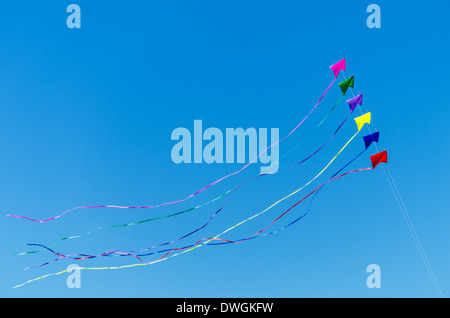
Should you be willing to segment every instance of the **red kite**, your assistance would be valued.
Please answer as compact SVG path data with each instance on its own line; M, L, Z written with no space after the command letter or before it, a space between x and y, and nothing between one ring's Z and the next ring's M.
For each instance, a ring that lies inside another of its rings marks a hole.
M383 162L385 163L389 162L387 160L387 150L383 151L371 156L370 157L372 164L373 170L379 164Z

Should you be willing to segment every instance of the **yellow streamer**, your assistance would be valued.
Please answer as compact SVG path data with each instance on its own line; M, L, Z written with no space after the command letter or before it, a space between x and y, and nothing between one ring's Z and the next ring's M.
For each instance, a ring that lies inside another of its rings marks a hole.
M92 270L117 269L129 268L137 266L145 266L153 264L179 255L193 250L206 244L216 239L235 228L266 212L270 209L303 189L321 175L347 146L358 134L360 130L360 123L362 128L363 123L370 123L370 113L366 113L366 114L355 119L358 126L358 130L346 143L339 151L323 169L312 179L303 186L281 199L274 203L270 206L264 210L250 217L245 220L240 222L224 231L216 236L206 241L188 249L178 253L171 255L167 256L167 257L149 262L138 263L132 264L113 267L79 267L79 269ZM13 288L17 288L37 280L45 278L49 276L54 276L62 274L68 271L67 269L56 273L52 273L33 279L27 281L27 282L14 286Z

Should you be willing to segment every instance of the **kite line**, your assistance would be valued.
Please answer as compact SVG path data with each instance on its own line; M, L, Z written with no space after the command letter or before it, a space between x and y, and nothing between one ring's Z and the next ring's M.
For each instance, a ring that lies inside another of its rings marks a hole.
M387 166L383 171L387 180L391 190L396 200L402 214L404 220L413 239L420 256L426 268L428 274L437 293L440 298L444 298L444 296L433 271L416 231L410 218L409 214L403 201L390 171ZM355 97L353 91L354 90L350 90L355 100L360 95L362 100L362 93ZM358 103L358 109L362 115L362 111L359 105L362 105L362 103ZM370 134L371 132L370 127L366 126ZM345 80L346 78L344 73L342 70L342 74ZM378 153L379 151L377 146L375 143L375 147Z

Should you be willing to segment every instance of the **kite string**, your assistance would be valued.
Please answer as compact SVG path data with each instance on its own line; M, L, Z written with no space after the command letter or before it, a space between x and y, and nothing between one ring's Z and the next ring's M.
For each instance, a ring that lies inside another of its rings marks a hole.
M383 166L383 170L392 192L397 202L406 224L414 241L423 262L439 297L442 298L444 297L437 280L435 276L430 263L429 262L418 235L409 216L409 214L404 204L399 191L392 176L388 167L387 166L385 170ZM362 114L361 108L358 103L357 106L361 114ZM341 71L342 75L346 81L344 71ZM370 134L372 133L368 124L367 128ZM380 151L375 143L375 147L378 153ZM353 89L350 89L351 93L354 97ZM391 181L394 186L391 185Z
M403 217L418 250L422 260L424 264L432 282L440 298L444 298L443 294L440 288L436 278L429 262L425 252L415 229L404 204L402 200L399 192L395 185L392 175L388 176L385 170L384 172L387 180L396 200L401 212ZM387 170L390 174L388 168Z

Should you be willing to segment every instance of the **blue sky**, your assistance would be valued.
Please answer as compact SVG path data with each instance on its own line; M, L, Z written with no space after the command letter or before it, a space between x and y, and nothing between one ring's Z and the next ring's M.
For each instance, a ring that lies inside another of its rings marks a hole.
M379 148L388 152L390 168L444 295L449 294L449 208L446 191L449 187L448 159L449 71L448 1L377 1L381 9L381 30L366 27L368 1L197 1L143 2L128 5L118 1L78 1L81 8L82 29L67 29L66 22L68 1L3 1L0 13L0 95L1 105L0 128L0 211L40 219L51 217L73 207L109 204L140 206L181 199L217 179L241 168L243 164L174 164L171 159L171 132L178 127L193 129L194 119L201 119L205 128L279 128L281 137L286 135L311 109L334 77L328 66L345 57L348 63L344 76L355 75L354 94L364 93L363 110L372 111L371 131L380 130ZM12 254L31 250L27 243L51 244L56 238L84 233L98 226L118 224L176 212L209 200L260 172L256 164L182 204L150 210L95 209L73 212L60 219L43 224L10 218L0 218L1 260L0 297L437 297L436 293L381 168L347 176L327 185L315 199L310 214L297 224L278 234L234 245L204 247L157 264L120 270L81 271L82 288L66 288L67 274L49 277L16 289L11 287L33 278L65 269L70 263L82 266L117 266L136 263L135 258L112 257L81 261L61 260L37 269L22 269L56 258L47 252L16 257ZM281 161L279 172L244 185L205 229L184 241L189 244L200 238L216 234L259 211L305 184L324 166L356 131L356 125L350 120L325 148L299 168L287 170L290 165L303 159L325 142L343 119L349 115L348 106L342 101L329 119L303 146ZM176 238L205 223L224 200L181 216L127 228L99 230L85 237L55 244L55 249L64 253L101 253L109 249L136 250ZM329 177L362 150L364 129L322 176L307 189L258 218L228 233L224 238L237 239L255 233ZM279 145L281 157L317 124L339 97L339 89L335 84L316 110L294 134ZM368 289L366 267L375 263L381 265L381 289ZM300 205L272 227L277 229L305 211L306 205ZM372 148L348 168L356 169L370 166L369 156L377 151Z

